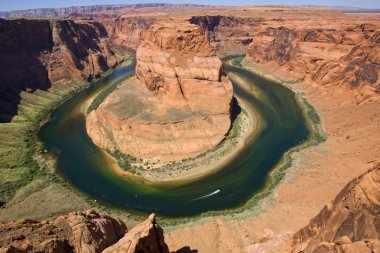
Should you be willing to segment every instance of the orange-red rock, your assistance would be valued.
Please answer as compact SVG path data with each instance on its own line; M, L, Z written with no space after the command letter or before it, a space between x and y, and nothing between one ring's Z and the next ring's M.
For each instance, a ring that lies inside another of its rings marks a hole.
M380 221L379 217L380 209L380 166L377 166L361 176L348 183L338 195L333 202L326 205L317 216L312 219L308 225L293 235L292 244L295 252L313 253L322 252L377 252L380 248Z
M147 220L139 224L125 234L125 236L112 246L104 250L103 253L133 253L137 252L162 253L169 253L169 249L165 242L162 228L156 223L154 214L151 214Z
M129 80L112 93L97 110L89 114L87 121L87 130L94 143L103 148L113 150L117 149L124 153L156 162L166 162L195 156L206 151L221 142L230 128L230 112L233 94L232 84L223 72L221 60L216 57L214 48L210 45L201 28L182 20L172 20L171 22L154 24L146 34L144 41L137 50L136 80Z
M100 214L92 210L85 212L75 212L65 216L59 216L53 221L46 220L41 222L30 220L23 220L2 224L0 224L0 252L68 252L85 253L100 252L107 247L113 244L123 237L127 230L125 223L118 218L114 218L104 214Z

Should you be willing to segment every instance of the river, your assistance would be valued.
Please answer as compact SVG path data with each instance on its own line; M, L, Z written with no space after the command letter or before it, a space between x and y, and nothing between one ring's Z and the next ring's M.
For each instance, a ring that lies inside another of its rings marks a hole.
M57 173L74 186L100 202L119 208L144 213L154 212L160 215L168 217L178 217L193 216L208 211L231 209L242 205L256 194L260 192L270 180L269 172L277 165L288 150L306 141L311 134L303 111L297 102L294 92L282 85L263 78L241 67L238 62L243 58L235 56L231 56L224 59L224 70L231 78L236 96L243 100L255 109L260 118L261 129L252 140L247 141L246 146L236 158L217 171L198 179L178 182L151 183L136 177L123 177L115 173L111 168L112 161L96 146L92 142L86 132L85 125L85 116L80 108L95 94L115 82L120 82L120 78L134 71L134 65L119 67L108 76L99 80L89 88L77 94L65 102L53 112L49 121L41 127L38 135L46 150L57 157Z

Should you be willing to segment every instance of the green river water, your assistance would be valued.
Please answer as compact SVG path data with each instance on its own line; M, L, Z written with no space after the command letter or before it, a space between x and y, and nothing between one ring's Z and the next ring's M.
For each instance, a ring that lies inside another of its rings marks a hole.
M93 144L86 132L85 125L85 116L79 108L95 93L116 82L120 82L122 77L133 72L134 65L119 67L107 77L101 79L84 91L79 93L64 103L53 112L50 119L40 130L38 134L41 141L50 154L57 155L57 173L77 188L101 202L115 207L143 213L153 212L168 217L178 217L193 216L208 211L231 209L242 205L255 195L261 191L270 180L269 173L281 160L285 152L307 140L310 134L305 116L296 99L294 92L282 85L265 79L241 67L238 63L243 57L232 56L224 58L224 70L230 76L233 83L235 95L241 100L245 100L248 105L253 108L260 118L262 128L254 137L247 141L245 147L238 156L219 170L201 178L189 181L160 183L150 183L136 177L122 177L111 170L109 158Z

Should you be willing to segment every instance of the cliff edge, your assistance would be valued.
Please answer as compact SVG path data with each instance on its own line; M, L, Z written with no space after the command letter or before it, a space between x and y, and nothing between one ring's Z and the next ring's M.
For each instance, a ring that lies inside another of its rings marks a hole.
M168 22L160 22L152 26L145 34L145 38L138 48L136 55L136 77L125 82L116 89L100 106L97 110L90 113L87 120L87 130L94 143L103 148L113 151L117 150L129 155L158 163L174 161L196 156L219 144L228 132L231 124L231 112L233 93L232 84L224 73L221 60L215 56L215 51L200 28L183 20L172 20Z

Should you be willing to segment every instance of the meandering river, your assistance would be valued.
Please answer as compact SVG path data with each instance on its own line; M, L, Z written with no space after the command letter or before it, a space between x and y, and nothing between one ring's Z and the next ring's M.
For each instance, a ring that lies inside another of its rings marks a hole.
M47 151L57 156L57 173L79 189L99 201L116 207L145 213L154 212L164 216L173 217L192 216L208 211L229 209L243 205L248 200L263 189L268 181L270 171L279 163L285 152L308 139L310 134L304 114L296 100L294 92L280 84L265 79L241 67L238 63L242 58L233 56L224 58L224 70L231 77L236 95L254 108L260 118L261 129L252 140L247 141L246 146L240 154L221 169L214 173L195 180L179 182L151 183L136 177L123 177L115 173L111 168L112 161L96 146L92 142L86 132L85 125L85 116L82 109L86 102L98 92L115 82L119 82L122 77L134 71L134 64L118 68L108 76L99 80L89 88L66 101L52 113L51 118L39 131L39 137Z

